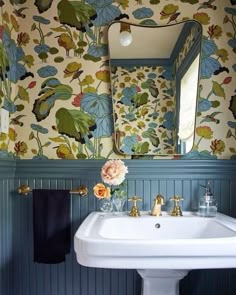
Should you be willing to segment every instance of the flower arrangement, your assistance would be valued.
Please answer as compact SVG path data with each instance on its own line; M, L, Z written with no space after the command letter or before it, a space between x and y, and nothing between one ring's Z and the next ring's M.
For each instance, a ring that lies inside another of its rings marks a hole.
M117 160L108 160L102 167L101 172L101 176L103 183L97 183L93 188L94 195L99 199L109 199L116 191L116 197L120 199L124 199L126 193L124 189L125 182L124 182L126 174L128 173L128 169L124 162L121 160L115 159ZM116 205L116 202L113 203ZM108 186L104 185L107 184Z

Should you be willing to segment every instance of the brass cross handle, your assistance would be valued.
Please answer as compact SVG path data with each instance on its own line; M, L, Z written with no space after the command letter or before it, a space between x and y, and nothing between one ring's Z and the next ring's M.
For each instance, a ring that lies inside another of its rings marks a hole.
M137 206L137 201L142 201L142 198L140 198L136 196L133 197L128 199L128 201L132 201L133 203L131 210L129 214L129 216L136 217L140 216L140 213Z
M176 195L174 197L169 200L174 201L174 206L173 210L171 214L173 216L182 216L182 212L180 207L179 204L180 200L181 201L185 199L182 197L180 197Z

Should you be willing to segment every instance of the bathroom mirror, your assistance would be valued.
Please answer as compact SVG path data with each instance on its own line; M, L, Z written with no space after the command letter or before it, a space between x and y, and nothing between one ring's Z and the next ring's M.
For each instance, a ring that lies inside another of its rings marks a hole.
M120 154L133 155L156 155L183 154L191 150L194 140L197 94L199 79L199 73L202 29L199 23L191 19L177 24L163 26L151 25L138 25L120 21L116 21L109 26L108 36L111 76L111 88L112 92L115 138L115 151Z

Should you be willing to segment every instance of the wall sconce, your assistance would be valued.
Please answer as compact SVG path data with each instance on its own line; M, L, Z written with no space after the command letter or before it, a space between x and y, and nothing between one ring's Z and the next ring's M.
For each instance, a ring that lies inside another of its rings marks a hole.
M131 32L130 24L125 23L121 23L120 26L120 31L119 40L121 45L124 46L128 46L130 45L132 41L132 37Z

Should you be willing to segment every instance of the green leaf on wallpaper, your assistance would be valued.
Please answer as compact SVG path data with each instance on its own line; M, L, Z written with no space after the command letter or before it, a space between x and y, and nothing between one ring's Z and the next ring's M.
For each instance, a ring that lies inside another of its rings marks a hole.
M224 89L218 82L214 81L212 81L213 85L212 90L215 95L221 97L225 98L225 94Z
M34 65L34 57L31 55L25 55L22 57L22 61L30 68Z
M13 5L23 4L26 3L27 0L10 0L10 3Z
M61 26L60 27L52 28L51 29L52 31L57 32L67 32L66 28L65 28Z
M39 13L42 13L46 11L50 8L53 1L54 0L35 0L34 4L38 9Z
M137 143L134 145L134 149L136 153L140 154L144 154L148 153L149 149L149 143L147 142L143 142L145 143Z
M86 53L83 57L84 60L96 62L101 61L101 57L95 57L91 55L87 54Z
M89 115L79 110L69 110L64 108L60 108L56 113L56 120L57 128L60 134L64 134L78 141L84 141L84 137L89 136L91 135L90 130L92 130L96 127L95 122L95 120Z
M54 142L62 143L66 141L65 140L63 137L59 136L55 137L50 137L49 139Z
M70 86L61 84L56 86L52 88L48 88L44 89L44 93L40 92L41 95L39 99L35 100L35 101L32 112L35 114L37 121L40 121L45 119L49 114L54 105L56 100L67 100L71 98L73 90Z
M195 4L199 3L199 0L179 0L184 3ZM206 1L206 3L207 3L207 2Z
M18 86L18 94L17 94L19 99L25 101L29 102L29 94L27 90L23 87L22 86Z
M91 6L87 4L82 2L76 1L61 0L58 4L57 6L60 23L69 25L70 26L79 29L83 28L85 25L90 23L92 18L96 18L96 10Z
M20 105L16 105L16 111L19 112L23 110L24 110L25 106L22 104L18 104Z
M139 107L143 105L147 104L148 100L148 93L144 92L146 93L138 93L134 96L132 97L132 101L135 103L136 107Z
M145 130L142 134L143 138L149 138L149 139L151 142L153 146L158 147L160 143L160 140L157 134L156 133L155 129L151 128L148 128L146 132Z
M211 107L216 108L220 106L220 102L216 100L215 101L211 101Z

